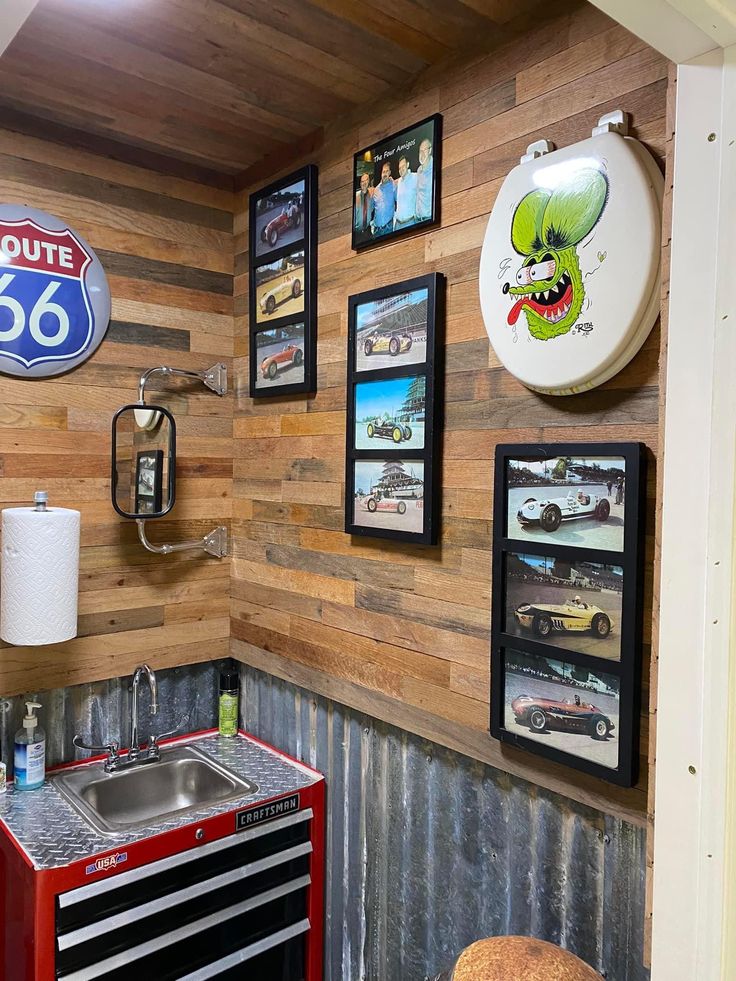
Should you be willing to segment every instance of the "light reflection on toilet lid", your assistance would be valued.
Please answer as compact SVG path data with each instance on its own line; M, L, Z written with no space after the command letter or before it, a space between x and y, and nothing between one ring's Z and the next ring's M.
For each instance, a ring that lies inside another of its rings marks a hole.
M638 353L659 314L662 176L653 158L639 142L610 131L515 167L500 188L487 228L480 263L480 302L487 333L498 360L527 387L553 395L573 394L598 386L621 370Z

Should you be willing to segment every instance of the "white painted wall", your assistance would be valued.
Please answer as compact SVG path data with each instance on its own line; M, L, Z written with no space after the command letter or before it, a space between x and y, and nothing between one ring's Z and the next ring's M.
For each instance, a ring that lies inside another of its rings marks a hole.
M719 46L718 41L706 30L667 0L589 0L593 4L647 43L677 64L686 62ZM704 6L706 0L689 0L692 5ZM685 7L687 0L682 0Z
M0 56L4 52L38 2L40 0L0 0Z
M736 43L736 0L668 0L670 5L714 39L718 44L724 48Z

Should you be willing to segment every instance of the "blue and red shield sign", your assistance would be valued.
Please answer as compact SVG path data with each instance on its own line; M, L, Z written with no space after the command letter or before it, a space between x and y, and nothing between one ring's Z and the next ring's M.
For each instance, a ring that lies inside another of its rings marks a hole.
M98 258L87 244L60 220L41 212L10 205L1 205L0 210L0 371L22 377L43 377L64 372L86 360L101 342L109 324L110 297L105 276Z

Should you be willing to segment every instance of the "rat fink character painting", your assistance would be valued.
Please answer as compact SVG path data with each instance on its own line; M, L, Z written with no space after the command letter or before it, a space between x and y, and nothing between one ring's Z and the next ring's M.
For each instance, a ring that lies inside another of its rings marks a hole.
M608 180L600 170L589 167L581 167L565 175L553 188L539 187L524 196L515 209L511 227L511 241L516 252L525 257L516 275L516 285L504 284L503 290L516 300L508 315L508 324L514 326L523 310L529 331L535 339L546 340L568 333L581 313L585 294L577 246L592 231L605 209L608 197Z

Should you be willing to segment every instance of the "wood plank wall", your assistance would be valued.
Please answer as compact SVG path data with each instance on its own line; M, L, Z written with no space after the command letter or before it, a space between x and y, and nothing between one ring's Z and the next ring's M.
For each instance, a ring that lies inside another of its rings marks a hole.
M135 523L118 518L110 503L110 422L114 409L136 399L140 370L161 363L200 369L220 359L230 363L233 350L232 315L233 193L0 128L0 200L24 203L62 217L92 244L107 271L113 298L112 321L105 341L91 359L74 372L44 382L0 377L0 507L28 503L39 486L48 490L52 504L80 509L83 515L78 638L63 644L37 648L1 646L0 655L0 696L120 676L145 660L157 668L227 655L229 628L228 599L229 563L193 553L167 557L150 555L138 542ZM230 523L232 480L232 398L221 399L197 385L180 384L159 398L174 411L178 426L178 480L176 509L149 531L154 541L200 536L219 523Z
M319 274L319 390L316 397L253 402L247 395L247 189L237 199L235 292L237 397L235 407L234 555L232 589L232 653L237 658L575 798L642 824L646 816L648 716L642 713L642 775L637 788L624 791L499 745L487 735L492 462L494 444L507 441L642 440L654 461L658 444L660 330L656 328L638 356L620 375L593 393L557 400L528 392L500 367L488 345L479 310L477 276L482 237L498 186L529 143L544 136L563 146L587 137L600 114L620 107L631 114L634 132L663 163L668 62L589 5L571 3L548 6L548 20L520 24L518 38L472 62L428 72L415 88L390 101L385 99L328 131L321 150L290 165L317 159L320 169ZM434 270L448 279L442 541L440 547L428 549L351 539L342 532L347 299L350 294ZM357 256L350 250L351 154L360 147L437 110L444 114L442 227ZM651 641L655 482L652 466L648 535L645 658ZM648 701L648 674L645 670L643 703Z

